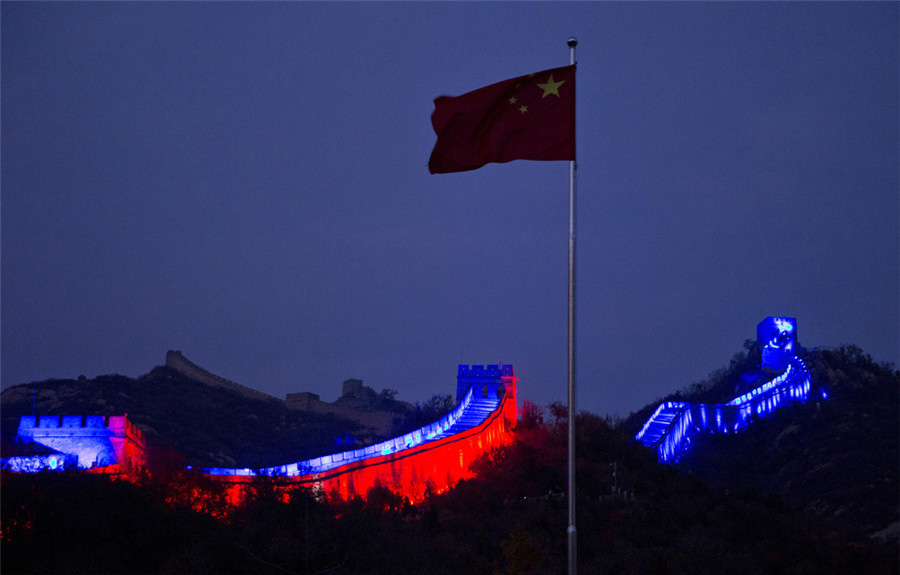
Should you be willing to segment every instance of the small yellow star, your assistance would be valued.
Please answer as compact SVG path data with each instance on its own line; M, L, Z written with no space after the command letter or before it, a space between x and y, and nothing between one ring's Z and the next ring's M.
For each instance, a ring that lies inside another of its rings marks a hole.
M542 98L543 98L550 94L555 94L558 98L560 95L558 91L559 88L565 81L554 82L553 75L551 74L547 82L543 84L537 84L537 86L543 90Z
M523 105L519 108L519 111L523 114L528 111L527 106Z
M515 96L511 97L508 100L510 104L514 104L517 103L517 100Z

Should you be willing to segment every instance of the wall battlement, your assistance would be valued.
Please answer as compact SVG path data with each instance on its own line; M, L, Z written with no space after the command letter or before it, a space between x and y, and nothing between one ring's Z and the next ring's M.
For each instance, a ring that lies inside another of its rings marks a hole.
M35 435L45 433L49 430L61 430L66 433L72 434L95 435L106 433L112 435L118 434L123 435L132 435L143 444L143 432L128 420L126 416L104 416L100 415L84 416L73 416L69 415L59 416L35 415L37 416L21 416L19 426L19 434Z
M471 365L461 364L458 367L458 381L460 378L475 379L495 379L505 377L514 377L513 366L508 364L477 365L475 364Z
M21 440L35 443L65 456L65 460L52 457L42 459L36 465L54 469L59 468L75 467L83 469L116 466L118 471L128 471L143 465L146 446L143 432L123 415L119 416L21 416L17 436ZM20 457L6 463L15 471L21 466L33 466L34 462L28 462Z
M508 364L472 365L460 364L458 368L457 383L457 402L461 401L472 387L476 388L476 393L482 397L502 397L506 387L513 385L515 380L513 366Z

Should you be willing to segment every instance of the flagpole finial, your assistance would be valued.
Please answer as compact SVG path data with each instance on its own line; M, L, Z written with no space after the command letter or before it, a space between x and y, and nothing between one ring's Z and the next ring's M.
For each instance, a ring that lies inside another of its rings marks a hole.
M577 46L578 42L577 38L573 36L568 39L567 43L568 47L573 48Z

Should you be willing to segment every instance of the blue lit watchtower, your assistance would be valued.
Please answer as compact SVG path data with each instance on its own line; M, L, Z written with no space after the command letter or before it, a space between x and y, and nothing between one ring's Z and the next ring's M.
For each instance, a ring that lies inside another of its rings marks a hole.
M778 317L768 317L757 325L757 341L761 349L761 366L780 372L784 371L789 364L791 358L794 354L794 349L796 344L797 322L796 318Z
M514 378L513 365L496 364L498 365L459 365L458 370L456 402L462 401L470 388L474 388L473 398L482 398L501 399L505 393L504 378Z

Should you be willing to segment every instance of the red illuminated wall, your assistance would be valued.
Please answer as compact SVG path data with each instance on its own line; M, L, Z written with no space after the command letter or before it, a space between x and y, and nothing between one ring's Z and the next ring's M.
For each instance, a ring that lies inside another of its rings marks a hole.
M505 392L498 408L480 425L437 441L420 445L400 452L375 457L343 466L326 473L309 475L291 479L283 478L284 485L304 485L319 489L326 494L339 494L344 500L354 495L365 496L370 488L380 485L409 498L413 503L423 501L427 488L436 493L444 492L461 480L473 477L470 466L480 455L511 441L511 430L515 426L517 413L515 377L503 377ZM252 478L229 476L221 476L221 480L239 483L251 482ZM232 502L240 498L236 493L232 493Z
M122 472L129 473L144 467L146 463L145 452L146 447L143 433L126 416L110 416L110 427L117 433L110 439L116 454L117 464Z
M425 444L401 453L385 455L339 468L323 477L303 477L301 482L319 484L327 494L337 490L344 498L354 494L365 495L369 489L379 483L407 497L414 502L424 499L426 489L430 484L432 491L440 493L455 485L459 480L470 478L474 475L468 468L478 456L510 441L510 432L516 421L516 400L514 385L512 392L505 395L498 409L479 426L443 439L432 444Z

